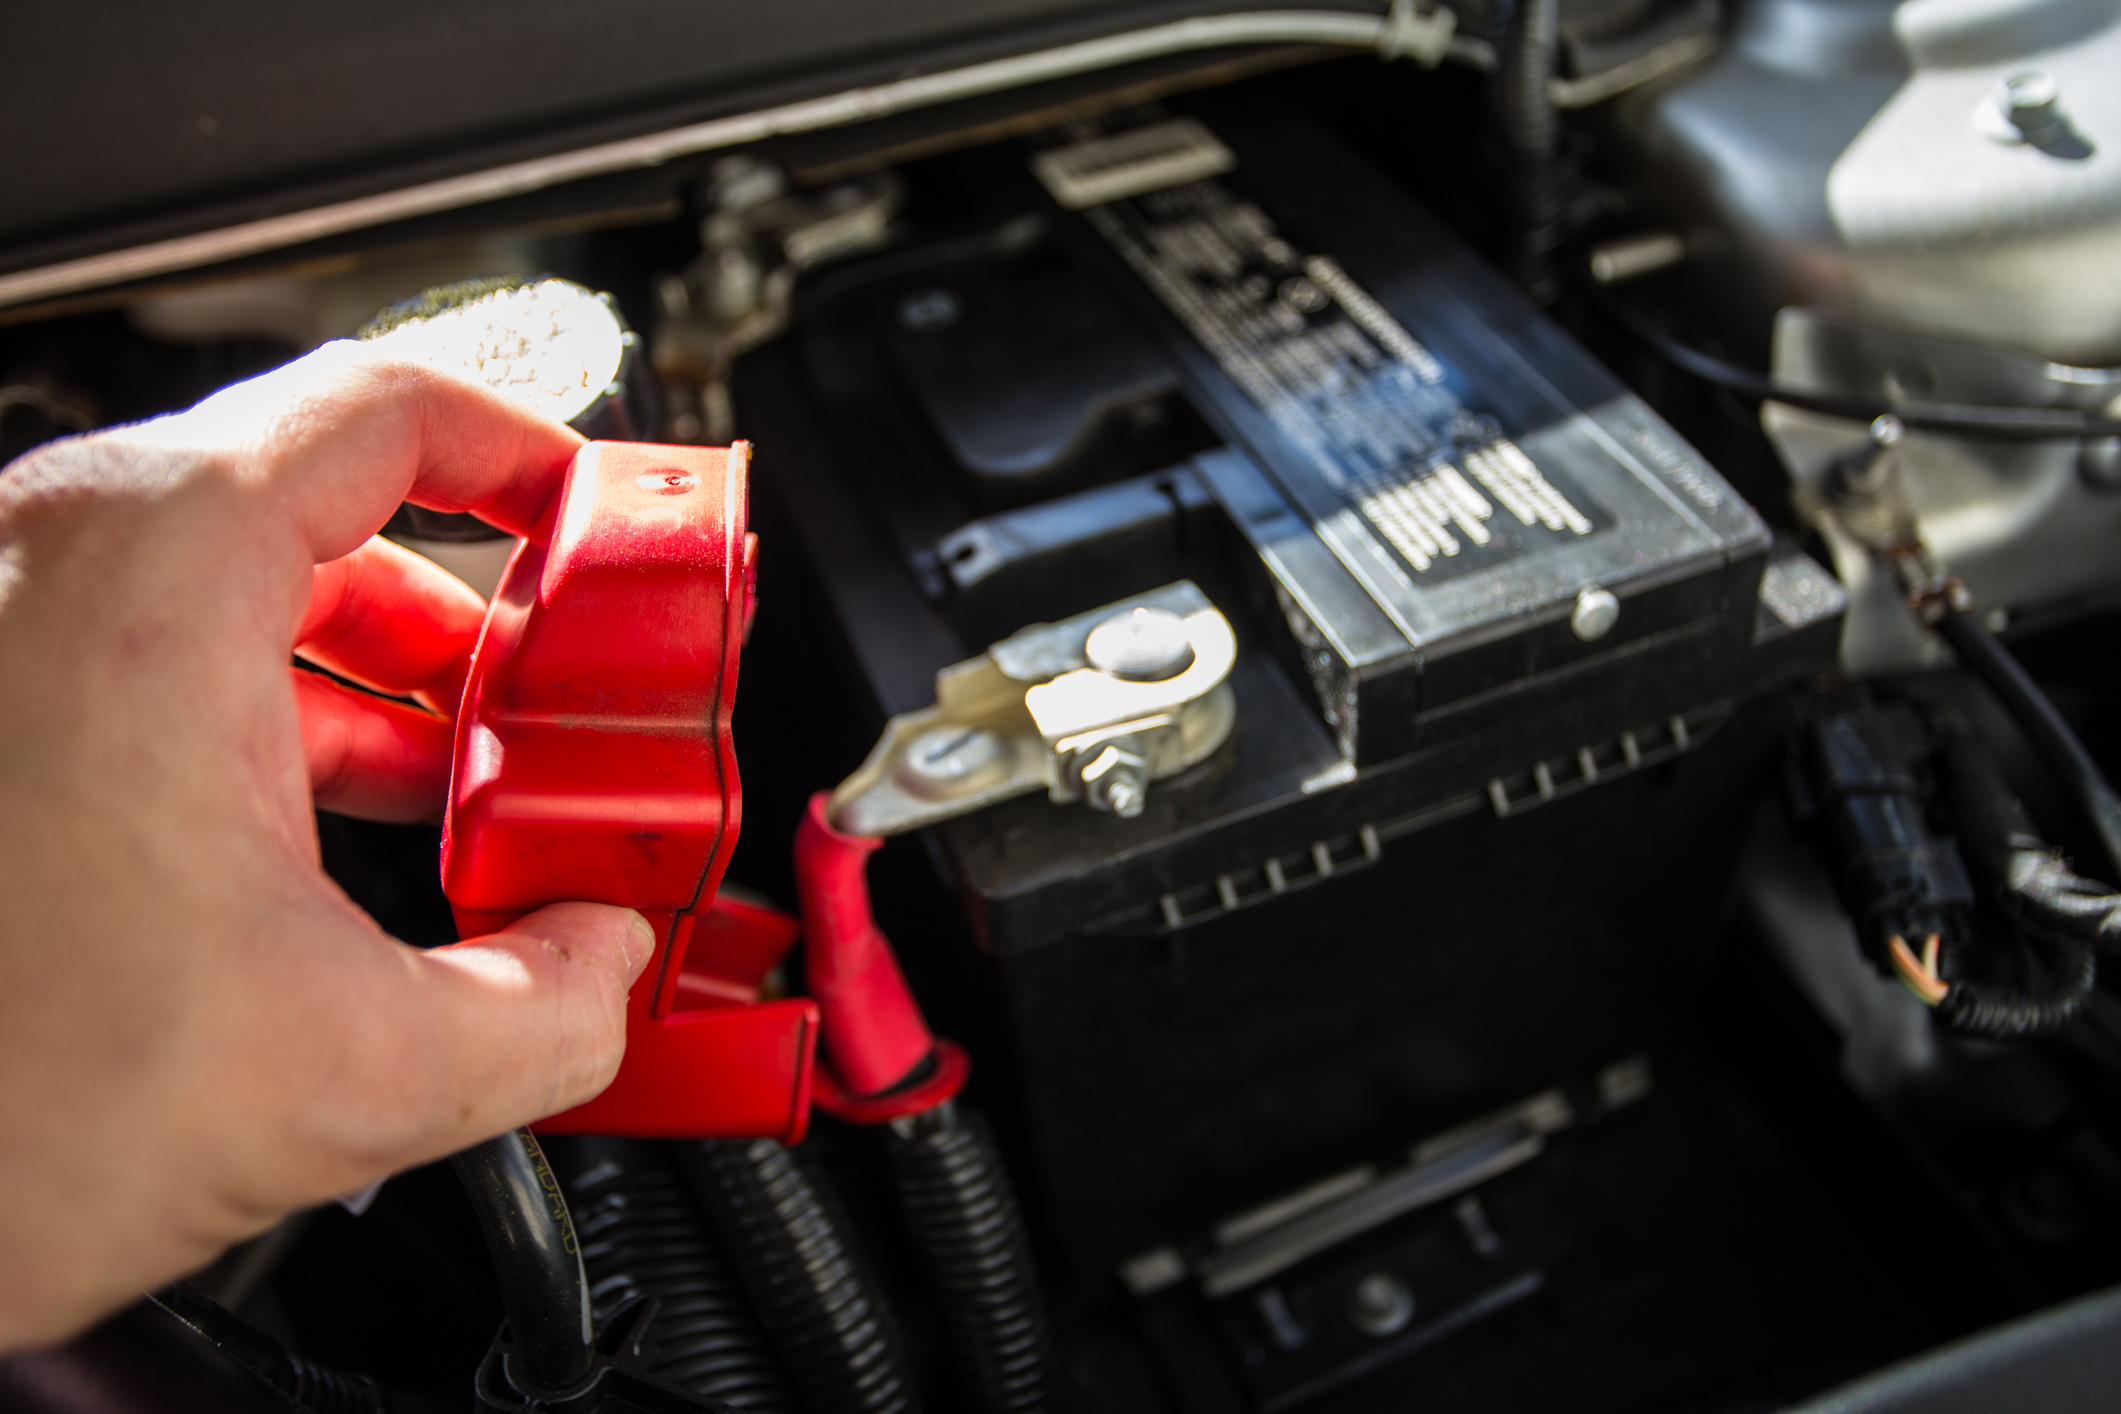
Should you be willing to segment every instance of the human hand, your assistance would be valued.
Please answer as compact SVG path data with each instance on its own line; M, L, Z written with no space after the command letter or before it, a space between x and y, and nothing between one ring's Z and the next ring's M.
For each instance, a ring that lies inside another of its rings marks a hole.
M395 820L439 817L449 776L451 724L484 605L443 570L371 536L401 500L478 514L515 533L535 532L581 439L481 388L336 343L184 413L37 449L0 474L0 1193L0 1349L58 1338L301 1208L594 1096L617 1071L626 991L652 951L652 933L632 910L592 904L554 905L490 937L423 953L389 939L320 872L311 804ZM344 676L417 699L429 712L346 689L287 663L295 649Z

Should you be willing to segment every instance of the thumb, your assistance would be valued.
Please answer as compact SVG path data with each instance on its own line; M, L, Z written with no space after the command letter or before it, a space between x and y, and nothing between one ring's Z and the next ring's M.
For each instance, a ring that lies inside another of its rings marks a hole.
M496 933L414 955L430 1024L426 1029L443 1053L431 1058L449 1079L448 1094L439 1094L426 1149L445 1153L584 1102L602 1091L615 1076L624 1049L626 994L653 954L655 938L649 923L631 909L601 904L566 903L548 906Z

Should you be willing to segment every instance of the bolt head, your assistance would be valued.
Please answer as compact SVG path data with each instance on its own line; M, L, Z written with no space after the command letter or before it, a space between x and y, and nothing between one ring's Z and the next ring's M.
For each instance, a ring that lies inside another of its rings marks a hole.
M2042 71L2029 71L2008 77L1990 100L2016 135L2028 142L2039 143L2059 135L2064 126L2059 85L2052 75Z
M1164 681L1176 676L1192 665L1195 653L1182 616L1166 608L1135 607L1111 616L1093 627L1084 644L1085 658L1093 668L1125 681Z
M2053 76L2043 71L2030 71L2009 77L2004 83L2004 94L2013 121L2026 117L2044 118L2051 116L2059 98L2059 85Z
M934 728L918 736L903 753L895 771L900 784L911 793L928 798L944 798L964 794L988 784L1004 774L1008 765L1008 747L998 735L985 729L952 725Z
M1384 1338L1402 1331L1411 1321L1415 1310L1414 1296L1404 1281L1390 1272L1376 1271L1364 1276L1351 1291L1346 1301L1346 1316L1357 1331L1374 1338Z

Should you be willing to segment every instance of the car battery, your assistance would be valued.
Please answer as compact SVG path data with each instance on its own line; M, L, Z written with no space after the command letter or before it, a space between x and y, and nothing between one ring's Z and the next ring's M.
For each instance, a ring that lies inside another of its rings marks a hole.
M1238 629L1237 730L1218 757L1151 791L1134 819L1024 796L931 829L929 855L962 900L975 937L993 956L1049 1210L1093 1261L1132 1251L1172 1231L1641 1048L1680 1010L1707 962L1747 800L1780 740L1776 685L1831 668L1843 597L1829 575L1783 543L1671 427L1413 201L1304 120L1205 99L950 158L978 169L992 223L842 270L804 309L787 344L752 357L736 386L742 431L759 445L761 516L802 547L817 611L883 714L925 706L935 672L1012 632L1183 578L1200 583ZM920 940L900 937L918 977Z

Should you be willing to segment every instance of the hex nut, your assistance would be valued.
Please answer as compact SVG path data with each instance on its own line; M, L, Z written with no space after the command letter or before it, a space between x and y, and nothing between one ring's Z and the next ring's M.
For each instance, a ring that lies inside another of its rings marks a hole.
M1136 818L1145 810L1148 779L1148 763L1138 741L1131 737L1122 737L1094 745L1078 755L1075 773L1081 784L1085 801L1093 808L1123 818Z

